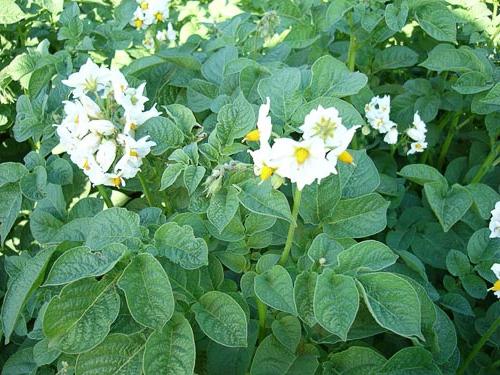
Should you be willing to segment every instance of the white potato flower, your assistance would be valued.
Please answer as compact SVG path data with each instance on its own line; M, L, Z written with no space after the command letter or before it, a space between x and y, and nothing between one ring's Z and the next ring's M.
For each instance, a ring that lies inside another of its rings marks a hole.
M316 137L321 139L327 147L334 147L336 143L340 142L347 132L347 128L342 124L342 120L337 109L333 107L324 109L320 104L317 109L313 109L304 119L304 123L300 128L303 132L303 138L308 139Z
M414 113L414 118L412 126L406 132L409 138L410 138L415 142L411 142L410 149L407 153L409 155L422 152L427 148L426 135L427 130L426 125L419 116L418 111Z
M495 275L496 279L497 279L491 288L487 289L493 291L496 297L500 299L500 264L498 263L496 263L492 265L491 270Z
M276 167L276 173L283 177L289 178L291 182L296 183L299 190L302 190L307 185L311 184L315 181L320 181L331 174L336 172L335 166L325 158L327 151L322 140L318 138L312 138L301 141L297 141L287 138L279 138L274 143L272 147L272 162Z
M101 168L106 172L109 170L115 160L117 152L117 146L114 140L106 140L101 143L96 153L96 160Z
M416 153L420 153L424 151L427 147L427 142L417 141L416 142L412 142L410 146L410 150L408 150L407 155L415 154Z
M66 116L63 120L62 123L75 137L80 138L84 136L88 133L90 124L89 122L89 118L85 109L82 104L78 101L70 102L72 101L64 101L64 109Z
M397 127L393 127L388 131L384 137L383 141L389 144L397 144L398 140L398 134Z
M97 93L104 90L109 81L109 76L110 72L108 68L100 67L89 58L86 63L82 65L79 71L70 75L67 80L63 80L62 83L69 87L73 87L72 94L76 99L77 98L87 93Z
M113 135L116 131L117 130L115 126L110 120L101 119L99 120L93 120L89 122L89 127L90 131L94 133L103 136L101 135L109 136Z
M151 26L152 20L153 19L147 17L143 10L139 7L138 7L133 14L133 18L130 20L130 24L139 30L142 29L147 29L150 24Z
M170 41L174 42L176 39L177 38L176 33L171 22L169 22L167 27L166 36Z
M150 99L143 95L145 87L145 83L143 83L137 88L126 88L122 94L120 91L114 91L114 97L117 103L121 105L127 112L143 111L145 102L146 102Z
M494 208L491 212L491 217L489 225L490 233L490 238L500 238L500 201L496 203Z
M365 115L371 127L378 131L379 133L384 134L390 131L392 128L397 126L394 122L390 120L390 96L387 95L382 97L377 96L373 97L369 103L365 105Z
M156 103L152 108L146 111L125 111L125 121L124 134L132 134L137 128L148 120L152 118L160 116L161 113L156 109Z
M257 123L257 129L252 130L242 139L245 141L254 141L252 142L260 141L260 143L268 143L272 132L272 124L271 119L269 115L270 107L270 100L268 96L266 99L266 103L262 104L259 108Z
M353 158L349 152L347 152L347 149L352 140L357 130L361 126L354 126L344 131L341 137L337 138L331 149L328 153L327 158L333 165L334 169L333 173L337 173L335 168L337 164L338 160L348 164L352 164L354 162Z

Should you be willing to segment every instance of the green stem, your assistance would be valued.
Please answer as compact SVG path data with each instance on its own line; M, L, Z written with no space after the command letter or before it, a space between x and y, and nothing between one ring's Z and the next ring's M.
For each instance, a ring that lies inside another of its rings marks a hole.
M139 174L137 175L143 189L144 194L149 205L149 206L153 206L153 200L148 186L144 178L141 174Z
M355 67L356 53L357 48L356 37L353 30L351 28L351 32L350 39L348 52L347 63L348 67L350 71L354 71Z
M296 189L294 193L293 200L292 217L292 221L290 224L285 245L283 252L279 260L279 264L283 266L285 265L288 259L293 242L294 235L297 224L297 219L300 205L301 197L302 190Z
M465 371L470 364L474 358L479 352L484 345L496 331L500 326L500 317L498 317L493 323L490 327L480 339L473 347L472 350L466 358L464 362L457 372L457 375L464 375Z
M440 152L437 164L438 170L439 168L440 171L444 164L445 159L448 153L449 148L455 135L457 129L457 125L460 117L460 113L455 113L454 117L453 117L444 142Z
M258 314L259 326L259 342L263 342L261 341L265 338L266 322L266 317L267 309L265 304L257 297L256 298L257 310Z
M495 147L493 147L488 155L481 165L475 176L473 178L471 182L472 183L479 183L482 179L489 171L493 164L497 156L500 152L500 144Z
M99 193L102 197L105 202L107 207L110 208L114 206L104 186L102 185L97 185L97 189Z

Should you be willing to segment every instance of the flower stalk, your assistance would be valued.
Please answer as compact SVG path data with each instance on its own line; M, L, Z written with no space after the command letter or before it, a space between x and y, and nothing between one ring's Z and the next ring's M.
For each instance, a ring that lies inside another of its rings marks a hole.
M481 165L475 176L473 178L471 182L472 183L477 183L481 182L482 178L487 174L493 165L497 157L500 152L500 145L495 146L497 147L493 147L488 155Z
M153 201L150 189L146 182L144 178L141 174L137 174L138 178L143 189L144 194L149 206L153 206Z
M266 321L266 317L267 309L265 304L257 297L256 296L256 301L258 316L259 333L258 334L259 342L263 342L262 341L265 337Z
M292 217L292 221L290 224L285 245L283 252L279 260L279 264L283 266L285 265L288 259L293 242L294 235L297 225L297 221L301 198L302 190L296 189L294 193L293 200Z
M103 185L97 185L97 189L99 193L102 197L105 202L107 207L109 208L114 207L112 200L111 201L110 197L105 188Z

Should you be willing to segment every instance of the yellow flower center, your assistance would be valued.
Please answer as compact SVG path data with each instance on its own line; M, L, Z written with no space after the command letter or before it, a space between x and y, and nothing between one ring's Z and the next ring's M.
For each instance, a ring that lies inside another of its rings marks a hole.
M140 29L141 28L143 24L143 20L142 20L138 18L134 20L134 26L138 29Z
M90 78L92 79L86 79L85 82L85 89L92 92L96 90L97 88L97 80L94 78Z
M375 123L375 127L377 127L377 128L382 126L384 122L382 118L377 118L374 123Z
M489 290L494 291L500 291L500 280L497 280Z
M251 131L244 137L244 141L254 141L254 142L259 140L260 138L260 133L258 129L255 129Z
M130 149L129 155L133 157L138 157L139 155L137 151L132 149L131 151Z
M156 20L160 22L163 21L163 14L161 12L157 12L156 14L155 12L155 16Z
M79 123L79 115L76 115L74 119L74 122L77 126Z
M320 137L321 139L325 140L334 136L335 129L339 126L338 125L335 121L333 121L329 118L321 117L319 121L315 123L314 127L315 135Z
M272 168L266 165L264 165L261 169L260 175L260 179L263 181L264 181L271 177L275 171L275 168Z
M115 187L119 187L121 184L121 178L119 177L113 177L111 183L112 181L112 183Z
M135 123L131 123L130 125L130 129L132 130L136 130L137 128L137 124Z
M348 152L347 151L344 151L339 155L338 159L343 162L348 164L352 164L353 163L353 159L352 155Z
M141 1L140 7L142 10L146 10L150 7L149 6L148 2L144 1L142 3Z
M310 154L309 150L303 147L297 147L295 151L295 157L298 164L302 164L303 163L309 158Z
M90 166L87 159L86 158L83 164L83 169L88 171L89 169L90 171Z
M415 146L416 149L418 150L422 150L423 148L421 144L419 143L418 142Z

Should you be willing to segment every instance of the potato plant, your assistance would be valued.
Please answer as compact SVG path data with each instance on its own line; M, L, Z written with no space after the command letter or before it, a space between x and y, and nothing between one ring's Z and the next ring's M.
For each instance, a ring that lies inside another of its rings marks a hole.
M2 374L124 374L167 375L491 374L500 371L500 71L497 52L500 35L499 3L494 0L305 0L123 1L0 0L0 329Z

